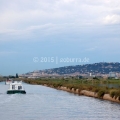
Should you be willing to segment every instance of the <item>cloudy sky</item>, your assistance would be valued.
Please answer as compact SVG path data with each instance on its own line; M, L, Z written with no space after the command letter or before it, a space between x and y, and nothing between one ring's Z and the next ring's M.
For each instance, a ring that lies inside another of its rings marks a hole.
M90 59L87 64L92 63L101 62L120 62L120 4L120 0L59 0L0 0L0 75L13 75L17 74L25 73L30 71L57 67L64 66L81 64L85 64L87 63L81 62L58 62L62 58L79 58L84 59L85 57ZM44 58L48 60L48 57L54 59L54 62L45 62L44 59L42 63L40 60ZM34 61L34 57L40 61ZM56 62L56 57L58 61Z

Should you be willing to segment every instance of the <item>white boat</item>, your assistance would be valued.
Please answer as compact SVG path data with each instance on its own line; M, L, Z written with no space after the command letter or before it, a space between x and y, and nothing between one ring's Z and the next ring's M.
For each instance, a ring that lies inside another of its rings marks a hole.
M26 94L26 92L23 87L22 85L22 81L19 82L17 81L12 82L14 83L10 83L9 89L7 90L7 94L13 94L17 93Z
M13 80L8 78L7 78L5 82L5 85L8 85L13 82Z

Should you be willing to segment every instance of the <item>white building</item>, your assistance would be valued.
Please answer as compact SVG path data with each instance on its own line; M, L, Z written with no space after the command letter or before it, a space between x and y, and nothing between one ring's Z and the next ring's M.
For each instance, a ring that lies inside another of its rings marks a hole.
M110 78L116 78L117 76L115 72L110 72L109 75Z

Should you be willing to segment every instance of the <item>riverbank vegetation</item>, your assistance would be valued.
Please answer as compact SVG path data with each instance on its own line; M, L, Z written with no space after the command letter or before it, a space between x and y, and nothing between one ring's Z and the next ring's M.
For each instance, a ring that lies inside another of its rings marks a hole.
M0 82L7 80L6 79L2 77L0 77Z
M61 86L71 90L74 89L74 91L78 90L79 94L81 90L85 90L90 91L96 93L98 98L102 98L104 95L105 94L109 94L112 98L119 99L120 101L120 80L105 80L101 79L99 80L93 79L89 80L85 79L66 79L62 78L60 79L41 78L37 79L23 79L24 82L31 84L41 85L45 85L49 87L52 87L57 89L61 87Z

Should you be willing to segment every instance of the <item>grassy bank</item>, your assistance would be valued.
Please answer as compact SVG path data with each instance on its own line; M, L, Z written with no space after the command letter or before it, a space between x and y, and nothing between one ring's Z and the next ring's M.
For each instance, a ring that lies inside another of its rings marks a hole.
M0 77L0 82L5 81L7 79Z
M101 98L105 95L103 94L109 94L112 98L119 99L120 101L120 89L118 88L112 88L114 87L110 88L101 86L101 87L96 85L99 83L101 84L112 83L118 83L119 85L120 81L120 80L110 80L112 81L108 80L110 81L106 80L86 80L70 79L23 79L24 82L31 84L42 85L46 85L50 87L56 88L60 88L61 86L66 87L66 88L71 90L74 89L74 91L77 90L79 91L79 94L81 90L85 90L97 93L97 97L100 98Z

